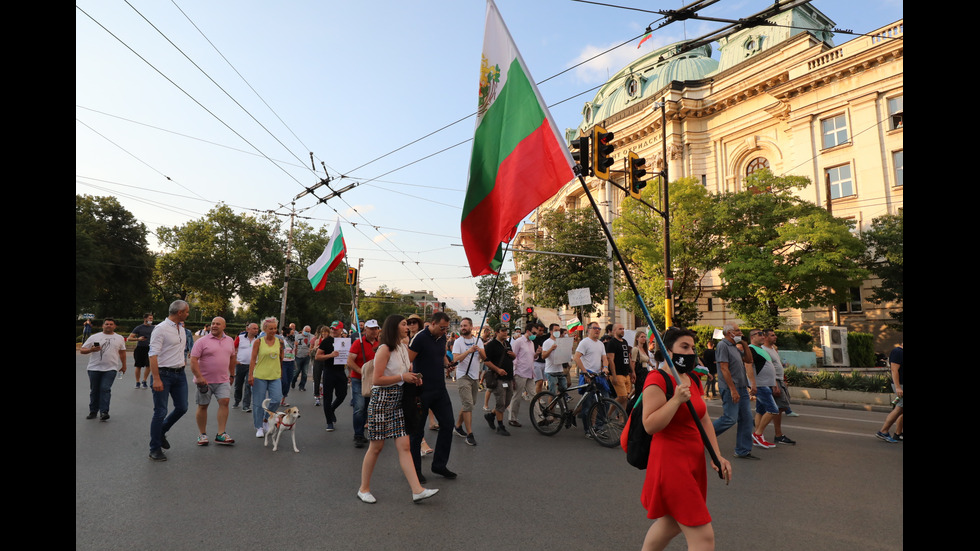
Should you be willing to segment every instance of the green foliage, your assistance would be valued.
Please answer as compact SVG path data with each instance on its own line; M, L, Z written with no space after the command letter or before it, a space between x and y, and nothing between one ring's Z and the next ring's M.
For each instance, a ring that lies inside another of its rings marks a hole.
M96 317L137 315L152 304L151 292L149 287L154 259L148 248L146 226L140 222L113 197L96 197L85 195L76 195L76 292L76 312L92 312Z
M904 210L900 209L898 215L887 215L873 219L871 228L863 234L862 239L867 248L863 263L872 276L880 279L880 285L874 288L869 300L875 303L895 302L902 306L904 302L903 271ZM896 320L895 327L903 331L904 310L889 313Z
M874 337L871 333L851 332L847 332L847 348L851 366L856 367L875 367Z
M785 371L786 378L790 386L839 390L848 390L864 392L885 393L891 393L891 375L879 374L866 374L855 371L849 373L821 371L814 374L799 370L794 367L788 367Z
M511 284L511 274L502 274L497 279L496 288L493 292L492 301L490 294L494 284L494 279L498 276L490 275L481 277L477 282L477 296L474 302L474 308L477 312L478 319L473 320L474 327L478 327L486 311L487 325L495 328L499 326L501 313L507 312L511 314L512 323L523 315L523 309L518 301L518 289Z
M807 178L796 176L775 177L769 170L760 170L747 178L745 191L727 194L719 198L719 215L722 220L726 242L721 266L723 287L719 294L747 324L760 327L777 327L783 320L778 312L780 308L804 308L837 304L840 296L859 283L868 274L858 263L865 249L863 243L851 233L852 222L834 217L819 207L792 194L792 190L805 188L810 183Z
M226 205L218 205L202 218L188 222L182 226L162 227L157 231L160 242L170 250L157 260L156 275L162 295L186 300L191 297L204 318L216 315L231 317L231 301L235 296L246 302L255 299L262 278L270 278L277 266L281 266L285 263L284 244L279 235L279 220L271 215L260 217L236 213ZM281 278L271 284L281 286Z
M776 343L780 350L808 351L812 351L814 336L808 332L801 331L775 330L777 338Z
M722 230L718 226L717 198L711 194L694 178L686 178L670 183L671 249L671 262L674 279L672 291L676 305L672 322L676 326L686 327L695 324L701 316L696 306L702 292L704 276L712 269L718 267L722 243ZM627 198L622 204L621 215L612 222L617 244L658 327L664 326L665 312L664 225L662 216L639 201ZM616 301L638 316L642 310L625 281L620 281L617 287ZM653 203L659 190L656 186L649 185L640 194L647 203Z
M715 328L711 326L699 325L688 326L687 328L697 334L696 343L696 348L699 353L702 353L708 349L708 343L712 341Z
M592 292L593 304L581 308L586 312L592 312L608 297L609 273L607 261L602 259L543 254L515 253L515 259L523 272L528 274L524 289L533 299L536 304L548 308L558 308L568 304L567 290L586 287ZM541 218L538 228L538 238L535 244L536 250L604 257L607 255L605 239L598 221L590 207L566 212L561 210L547 212Z
M359 315L361 320L376 319L381 325L389 315L396 314L404 316L418 312L420 316L425 317L416 304L409 297L402 294L396 289L390 289L385 285L381 285L372 295L362 295L359 301Z

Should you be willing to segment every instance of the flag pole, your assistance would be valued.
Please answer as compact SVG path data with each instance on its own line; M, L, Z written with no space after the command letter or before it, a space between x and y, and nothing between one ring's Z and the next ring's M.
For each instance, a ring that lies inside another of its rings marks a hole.
M482 339L482 329L485 323L491 307L493 298L500 275L500 270L498 270L495 276L488 300L483 319L481 322L480 327L481 334L478 334L477 337ZM501 263L500 268L503 269L503 264L506 254L509 249L509 241L505 245L501 259Z
M663 353L667 365L676 381L680 381L680 377L670 356L667 352L661 336L643 299L614 240L609 228L605 223L598 206L580 170L580 166L576 165L575 170L584 191L589 200L593 210L598 218L602 229L612 250L620 265L631 289L640 305L647 322L652 330L659 348ZM703 443L709 454L713 463L717 468L718 476L724 479L721 463L709 441L706 433L695 410L694 405L688 399L687 408L695 422Z

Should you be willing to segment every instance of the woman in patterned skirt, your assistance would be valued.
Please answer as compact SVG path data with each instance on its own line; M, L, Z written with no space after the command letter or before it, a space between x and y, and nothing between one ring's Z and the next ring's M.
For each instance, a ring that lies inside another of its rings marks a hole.
M409 438L405 430L402 384L421 384L421 378L410 370L407 347L402 341L408 334L408 324L402 316L392 314L384 322L379 340L381 344L375 354L371 396L367 411L369 447L363 459L361 481L357 496L364 503L376 503L376 498L371 494L370 479L386 438L394 438L401 468L413 492L413 502L418 502L434 495L439 490L423 488L419 482L409 447Z

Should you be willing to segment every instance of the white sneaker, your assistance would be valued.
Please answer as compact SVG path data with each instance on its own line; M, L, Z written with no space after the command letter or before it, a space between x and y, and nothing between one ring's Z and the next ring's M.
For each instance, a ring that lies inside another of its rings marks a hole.
M376 503L376 498L369 492L363 492L358 491L357 496L361 501L365 503L372 504Z
M259 428L256 433L256 437L259 438L263 438L265 434L265 431L262 429L264 428Z
M440 490L436 489L423 489L422 493L414 494L413 492L413 502L419 502L433 496Z

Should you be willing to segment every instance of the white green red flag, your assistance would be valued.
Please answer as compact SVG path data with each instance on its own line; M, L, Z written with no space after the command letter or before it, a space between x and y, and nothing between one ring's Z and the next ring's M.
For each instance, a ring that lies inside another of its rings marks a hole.
M323 290L327 281L327 275L335 269L336 269L346 255L346 245L338 220L324 251L314 264L308 267L308 276L314 291L319 291Z
M496 273L502 261L501 242L509 242L515 234L516 226L524 217L557 192L574 177L571 156L493 1L488 0L480 76L479 101L475 134L461 224L461 235L472 276Z
M569 332L580 331L584 329L580 321L577 318L573 318L567 322L566 327Z

